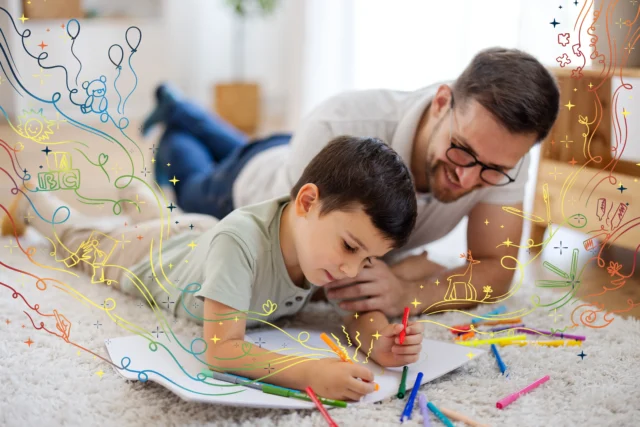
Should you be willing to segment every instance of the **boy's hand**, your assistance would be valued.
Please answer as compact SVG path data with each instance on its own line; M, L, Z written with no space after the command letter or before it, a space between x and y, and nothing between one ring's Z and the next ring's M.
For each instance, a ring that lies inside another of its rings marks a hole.
M309 368L307 371L308 382L311 387L319 396L331 399L358 401L364 395L374 391L374 386L373 382L367 383L360 379L365 379L369 381L373 381L374 377L373 373L367 368L357 363L348 363L336 358L325 358L306 363Z
M393 367L404 366L418 361L422 346L424 324L415 322L409 322L406 331L406 335L403 344L400 344L399 334L403 329L403 324L389 324L380 332L381 336L374 343L371 357L375 362L384 367Z

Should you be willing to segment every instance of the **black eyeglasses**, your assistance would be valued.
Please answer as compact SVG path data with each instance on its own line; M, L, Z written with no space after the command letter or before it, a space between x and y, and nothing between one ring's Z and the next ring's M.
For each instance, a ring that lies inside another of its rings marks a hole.
M453 126L453 99L450 111L450 146L446 152L446 158L458 167L468 168L480 165L481 169L479 176L482 181L493 186L504 186L514 182L519 174L523 162L521 158L515 178L510 177L508 174L499 169L487 165L479 161L475 155L468 149L458 145L453 142L452 134Z

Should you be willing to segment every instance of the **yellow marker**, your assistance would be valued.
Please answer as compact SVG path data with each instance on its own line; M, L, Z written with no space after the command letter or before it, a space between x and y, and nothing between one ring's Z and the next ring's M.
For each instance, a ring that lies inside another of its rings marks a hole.
M500 343L498 344L502 346L511 345L517 345L521 346L528 345L536 345L552 347L573 346L581 346L582 341L574 340L567 341L563 340L544 340L540 341L520 341Z
M320 336L323 341L345 362L353 363L344 352L342 352L326 333L322 332ZM374 382L374 390L377 391L379 390L379 385ZM369 382L364 380L362 381Z
M518 335L511 337L491 338L493 339L479 340L457 341L456 344L467 346L472 346L474 347L479 345L483 345L498 344L507 343L512 341L525 340L527 336L524 334Z

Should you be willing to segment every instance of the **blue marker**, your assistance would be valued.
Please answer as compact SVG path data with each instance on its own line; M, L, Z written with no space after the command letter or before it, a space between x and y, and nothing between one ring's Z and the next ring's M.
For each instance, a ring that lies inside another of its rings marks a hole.
M504 375L507 368L503 361L502 360L500 355L495 344L491 344L491 349L495 357L500 370L503 375Z
M455 427L453 423L430 401L427 404L427 406L442 423L447 427Z
M499 306L499 307L483 315L485 317L489 317L501 314L507 311L507 310L506 306ZM474 324L483 321L487 319L479 318L476 318L472 319L471 324Z
M423 372L418 372L414 385L406 405L400 419L401 422L404 422L405 417L411 420L411 415L413 408L416 395L421 384L422 376L423 378Z

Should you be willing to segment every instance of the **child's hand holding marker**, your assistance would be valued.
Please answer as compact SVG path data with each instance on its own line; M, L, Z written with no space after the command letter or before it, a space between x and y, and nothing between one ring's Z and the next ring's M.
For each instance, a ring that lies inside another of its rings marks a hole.
M390 324L385 327L379 332L381 336L374 343L372 352L372 356L379 365L386 367L397 367L406 365L417 362L422 349L424 324L416 322L408 322L406 328L401 324ZM404 338L401 345L401 335L404 330Z
M315 360L309 363L304 363L310 368L306 370L307 382L314 391L319 395L330 399L359 401L365 395L374 391L375 385L372 381L374 380L374 375L368 368L361 364L345 362L334 357Z
M360 377L364 383L372 387L353 386L352 380L345 385L349 385L348 391L352 394L359 395L359 398L352 400L359 400L362 395L370 393L379 389L379 385L376 383L372 383L373 375L367 368L362 367L359 369L364 369L369 375ZM323 332L320 336L323 341L339 356L343 363L344 363L354 366L354 364L342 350L336 346L336 345L327 334ZM346 373L353 376L361 370L356 371L347 369ZM335 363L335 359L323 359L328 364ZM344 386L338 386L336 390L344 392ZM323 374L320 374L314 369L313 375L317 376ZM341 379L345 380L348 378L343 375ZM333 383L329 382L330 386Z

